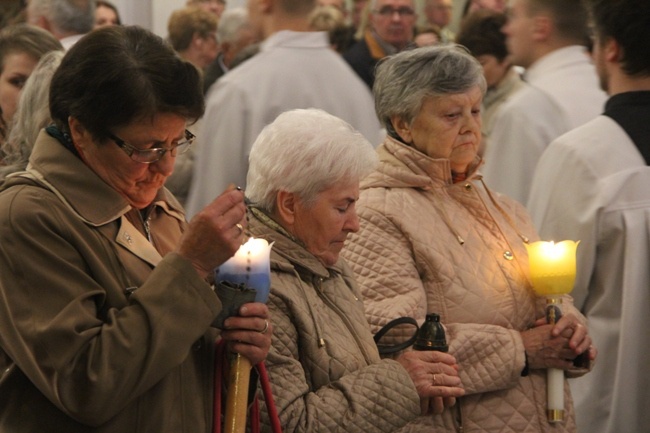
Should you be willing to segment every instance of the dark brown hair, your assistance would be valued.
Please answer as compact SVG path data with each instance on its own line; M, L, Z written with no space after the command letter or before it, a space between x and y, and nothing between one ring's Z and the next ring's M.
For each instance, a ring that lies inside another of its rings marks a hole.
M116 25L121 25L122 24L119 12L116 6L108 1L102 0L96 0L96 8L101 7L99 6L105 7L112 10L115 14L117 19Z
M97 139L104 139L113 128L127 125L139 119L151 117L159 113L174 113L193 121L202 116L204 109L204 103L199 73L194 66L178 57L170 46L159 37L148 31L136 26L114 26L96 30L85 36L68 51L52 80L50 94L50 106L52 117L59 128L68 131L68 117L76 117Z
M459 32L456 37L456 43L464 46L476 57L484 55L490 55L494 56L501 62L508 56L508 52L505 40L505 35L501 32L501 28L507 23L507 15L487 9L483 9L472 12L464 18Z
M602 45L609 38L615 39L622 49L622 59L620 59L622 68L627 74L634 76L650 76L650 47L648 40L650 33L650 1L646 0L587 0L586 3L590 10L596 33Z

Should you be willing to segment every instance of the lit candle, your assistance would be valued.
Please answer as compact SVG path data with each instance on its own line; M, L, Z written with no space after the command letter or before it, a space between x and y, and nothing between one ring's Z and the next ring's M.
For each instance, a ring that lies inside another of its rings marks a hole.
M561 314L560 306L562 301L562 295L570 293L574 285L576 274L576 250L579 242L569 241L564 241L557 243L540 241L526 245L529 257L530 274L534 290L538 295L547 297L547 322L553 324L560 318ZM559 422L563 420L564 412L564 371L559 369L547 369L547 413L549 422Z
M255 301L265 303L268 297L270 286L270 252L272 245L263 239L249 238L249 240L239 248L235 255L218 268L215 276L217 281L227 281L234 284L243 284L248 288L256 290L256 294Z
M239 248L233 257L219 267L215 272L215 279L217 283L224 281L237 285L243 284L246 288L256 290L255 302L266 303L270 289L270 252L272 245L263 239L249 238L247 242ZM251 364L249 360L237 353L231 363L229 374L229 381L224 422L224 429L226 433L244 433L246 428L246 416Z
M558 243L538 241L530 244L525 244L527 248L529 257L530 274L535 292L539 295L544 296L560 296L571 292L575 281L576 273L576 250L579 242L569 241L563 241Z

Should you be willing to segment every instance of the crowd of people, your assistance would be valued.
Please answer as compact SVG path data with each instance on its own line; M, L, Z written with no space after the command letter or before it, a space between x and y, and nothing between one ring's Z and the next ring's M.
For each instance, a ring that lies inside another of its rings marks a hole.
M169 17L165 38L127 22L113 3L103 0L28 0L8 9L0 33L0 433L65 432L219 432L224 421L215 378L235 353L248 359L253 367L249 400L258 394L257 375L268 377L274 400L259 404L261 431L314 432L438 432L611 433L648 431L650 342L643 321L650 306L650 200L646 186L650 180L650 4L645 0L363 0L262 0L231 8L224 0L185 0ZM579 240L575 288L561 298L561 317L549 324L545 298L535 295L526 246L539 240ZM269 300L230 306L219 290L217 269L251 236L271 242ZM414 331L435 312L446 334L446 350L414 350ZM562 370L564 410L548 412L548 369Z

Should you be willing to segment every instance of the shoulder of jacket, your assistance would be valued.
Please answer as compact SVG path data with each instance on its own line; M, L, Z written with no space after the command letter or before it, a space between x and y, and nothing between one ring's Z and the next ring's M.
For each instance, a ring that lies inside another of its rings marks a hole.
M49 202L56 203L61 202L50 188L28 173L21 173L7 178L0 191L0 201L10 200L13 206L24 203L28 205L35 202L42 206L44 200ZM25 209L29 213L30 209Z

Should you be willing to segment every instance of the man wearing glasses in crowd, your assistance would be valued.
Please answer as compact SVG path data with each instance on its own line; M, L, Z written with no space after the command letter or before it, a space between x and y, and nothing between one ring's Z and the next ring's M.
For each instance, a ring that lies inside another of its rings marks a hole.
M365 83L372 89L374 81L374 67L381 58L398 52L412 45L414 27L417 17L414 6L413 0L371 0L369 19L369 25L365 32L364 37L357 42L343 55L345 59Z

